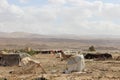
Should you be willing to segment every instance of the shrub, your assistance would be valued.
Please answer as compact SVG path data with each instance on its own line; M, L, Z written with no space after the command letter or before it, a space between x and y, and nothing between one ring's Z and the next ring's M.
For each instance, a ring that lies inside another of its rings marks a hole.
M36 54L34 50L30 50L32 51L28 51L26 52L30 55L32 55Z
M90 46L89 49L89 51L96 51L94 46Z

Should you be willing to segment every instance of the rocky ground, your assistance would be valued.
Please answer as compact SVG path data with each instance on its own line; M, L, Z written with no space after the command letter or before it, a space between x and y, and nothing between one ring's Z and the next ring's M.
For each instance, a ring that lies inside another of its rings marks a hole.
M46 54L36 54L38 55L34 55L33 58L40 61L42 66L43 66L47 73L48 74L43 74L41 68L31 64L32 65L27 65L23 67L14 66L4 67L1 66L0 69L0 78L1 78L0 80L33 80L31 79L36 80L42 80L42 79L37 79L35 78L39 78L43 77L47 79L48 80L120 80L120 61L113 59L114 60L99 61L89 60L85 60L86 67L84 72L82 73L74 73L68 74L64 74L61 72L65 69L66 65L65 66L66 62L65 61L61 61L60 59L55 57L54 55ZM117 55L118 56L120 56L119 52ZM43 80L46 80L44 78Z

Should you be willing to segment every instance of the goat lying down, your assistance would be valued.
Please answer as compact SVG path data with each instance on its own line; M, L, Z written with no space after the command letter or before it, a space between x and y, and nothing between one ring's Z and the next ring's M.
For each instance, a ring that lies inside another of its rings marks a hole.
M19 65L20 66L24 66L28 64L30 62L37 64L39 64L41 63L37 61L30 58L30 57L26 57L22 59L21 60L21 61Z
M23 57L25 58L21 59L21 61L19 65L20 66L24 66L28 64L28 63L32 63L36 65L38 66L36 67L40 67L45 74L46 72L42 66L41 65L39 61L32 59L29 57Z
M61 58L61 62L62 60L66 60L67 61L66 68L63 72L66 74L68 73L75 72L82 72L83 71L85 67L85 63L83 54L81 54L69 55L65 54L61 49L57 55L57 57ZM55 54L53 50L52 53L54 53Z
M66 59L67 61L67 67L65 71L63 72L66 74L73 72L80 72L80 73L84 70L85 66L84 56L81 54L82 55L78 54L74 56L72 56Z

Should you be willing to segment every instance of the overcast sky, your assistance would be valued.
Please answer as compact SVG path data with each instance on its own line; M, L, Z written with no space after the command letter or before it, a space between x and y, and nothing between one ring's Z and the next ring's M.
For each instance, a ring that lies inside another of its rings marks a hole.
M120 0L0 0L0 32L26 32L44 34L69 34L86 35L90 35L94 34L99 35L120 35Z

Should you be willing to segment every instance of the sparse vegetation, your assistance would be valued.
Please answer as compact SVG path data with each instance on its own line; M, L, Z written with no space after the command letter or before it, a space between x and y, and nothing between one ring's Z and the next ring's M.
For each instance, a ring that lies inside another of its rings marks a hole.
M89 51L96 51L94 46L93 45L89 47Z
M34 50L29 51L25 52L29 54L29 55L33 55L36 54Z
M32 49L30 48L26 48L24 49L20 49L20 52L24 52L30 54L28 55L33 55L37 53Z

